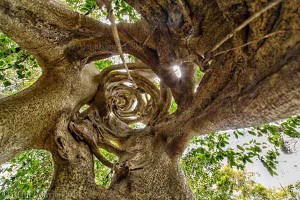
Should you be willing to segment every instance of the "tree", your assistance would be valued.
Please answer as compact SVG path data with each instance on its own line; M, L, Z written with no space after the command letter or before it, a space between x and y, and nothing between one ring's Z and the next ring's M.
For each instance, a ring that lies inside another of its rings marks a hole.
M0 99L0 164L29 149L43 149L51 152L55 170L53 179L46 199L195 199L179 167L179 160L190 139L196 135L201 135L216 131L254 126L299 114L299 90L300 86L299 59L300 23L299 4L297 0L253 2L249 0L228 1L224 0L210 1L206 0L146 1L115 1L114 7L107 1L86 1L86 15L73 11L62 2L46 0L1 0L0 5L0 30L35 57L42 70L42 75L34 85L15 95ZM96 185L94 179L93 156L115 172L109 189ZM93 62L119 54L124 62L123 52L136 57L135 62L115 65L105 68L99 72ZM133 8L142 16L133 23L114 23L118 13L114 15L113 9L123 12L119 5L132 14ZM112 25L104 24L92 18L97 5L106 14ZM99 147L118 156L118 162L112 163L100 153ZM174 113L169 113L172 97L178 106ZM134 129L136 122L145 124L144 128ZM84 104L90 105L84 112L78 112ZM181 76L175 73L174 65L180 70ZM204 73L203 78L198 79L200 73ZM79 1L67 1L73 3Z
M201 138L196 138L192 140L192 144L185 155L182 157L181 165L190 186L197 199L201 200L238 199L243 199L247 200L251 199L260 200L278 200L297 199L299 195L299 183L292 184L286 187L276 188L267 188L253 180L254 172L244 171L245 165L244 160L251 159L257 154L260 158L262 153L255 153L255 150L260 149L261 145L257 142L248 142L253 144L249 146L246 143L242 146L238 145L238 150L234 150L231 148L224 148L224 144L228 144L228 134L224 133L218 134L211 134ZM268 163L267 169L271 168L270 173L275 174L277 173L271 169L276 160L268 160L268 152L265 157L266 163ZM244 170L236 170L230 166L234 166ZM233 160L229 159L231 154L235 154ZM224 157L227 158L227 165L224 161ZM272 138L269 142L273 142ZM245 152L246 148L249 152ZM264 148L266 144L261 147Z

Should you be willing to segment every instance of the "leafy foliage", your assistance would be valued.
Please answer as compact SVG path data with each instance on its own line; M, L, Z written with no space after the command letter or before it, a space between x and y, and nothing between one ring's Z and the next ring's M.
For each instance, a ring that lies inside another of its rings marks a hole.
M278 137L278 132L282 126L286 126L287 122L296 131L300 126L293 122L298 120L299 116L290 118L280 124L274 125L264 125L255 129L241 130L234 131L233 135L238 138L243 136L250 137L267 137L268 143L264 142L260 143L253 139L243 144L234 146L229 146L230 134L226 133L212 133L203 137L194 138L186 154L181 161L181 166L186 176L191 189L199 200L244 199L267 200L292 200L299 199L300 195L300 186L299 182L284 188L278 189L266 189L263 185L255 183L251 178L255 175L249 172L243 171L247 163L252 162L255 157L259 159L269 171L271 175L276 175L276 167L278 163L277 158L280 153L279 149L282 144L282 137ZM263 133L259 131L264 128ZM223 165L227 162L227 165ZM231 167L237 168L237 170Z
M111 170L96 159L95 160L94 166L95 172L95 178L96 184L104 186L106 188L108 188L111 182L111 178L113 174ZM114 155L110 153L103 149L100 150L100 151L103 156L108 160L111 162L115 162L117 159L118 158Z
M74 10L81 13L81 14L88 15L96 19L100 19L104 22L107 15L107 13L106 9L99 10L101 9L99 9L95 0L87 0L83 1L79 0L65 0L66 3ZM114 14L119 22L134 22L138 21L140 17L139 16L137 12L128 4L123 0L114 0L113 3Z
M170 114L171 113L177 112L176 111L178 107L178 106L173 98L172 97L171 106L169 110Z
M5 34L0 33L0 91L6 94L10 94L23 89L29 86L40 76L41 72L35 59L24 50L23 50L14 42L9 38L4 35Z
M38 150L30 150L17 157L6 164L1 166L0 171L0 199L11 200L17 200L26 199L39 200L44 198L49 187L51 182L54 170L51 155L49 152ZM95 160L94 166L95 170L95 180L97 184L108 188L109 186L112 174L110 171L110 169L105 166L96 159ZM110 161L115 161L116 157L105 150L101 149L101 153Z
M300 181L296 183L288 186L287 189L289 191L287 191L291 197L291 199L300 199Z
M277 158L280 154L280 150L284 144L283 139L283 135L298 137L299 132L297 130L299 127L299 116L292 117L281 123L273 124L268 124L249 129L241 130L236 130L232 133L236 139L242 136L252 137L252 139L248 142L234 146L229 146L230 134L225 132L223 133L212 133L206 136L194 138L193 141L195 147L190 150L189 154L193 154L198 157L207 162L211 165L215 165L226 160L229 165L241 170L245 169L246 163L252 163L254 158L259 159L267 169L272 176L277 175L276 170L276 166L278 163ZM268 142L258 142L255 137L265 137Z
M26 152L15 158L8 163L0 168L0 199L12 200L25 199L43 199L50 185L53 173L53 165L50 153L45 151L37 150L31 150Z
M194 193L199 200L220 200L227 199L225 200L242 199L269 200L298 199L299 195L299 182L293 185L289 185L288 187L277 189L269 189L260 184L256 183L251 179L254 175L253 173L240 170L235 170L228 165L224 166L217 164L213 165L208 163L200 158L191 154L190 154L183 159L182 160L181 165L184 171L187 178L188 182Z
M109 59L103 59L105 60L97 61L95 63L96 65L99 70L101 70L113 64L113 62Z
M139 20L139 17L137 12L129 5L123 0L115 0L114 2L115 6L114 8L116 12L116 16L118 20L122 22L126 21L132 21L134 22ZM127 15L128 17L126 17ZM127 18L127 20L125 19Z

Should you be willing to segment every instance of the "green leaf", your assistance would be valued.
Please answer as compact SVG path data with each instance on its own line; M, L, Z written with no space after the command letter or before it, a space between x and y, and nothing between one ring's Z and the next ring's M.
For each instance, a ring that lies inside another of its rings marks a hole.
M255 136L256 136L256 133L253 131L248 131L249 134Z
M0 80L5 80L5 76L2 74L0 74Z
M242 151L246 151L245 150L242 146L238 145L237 144L237 148Z
M238 135L235 130L233 133L236 139L237 137L238 139Z
M3 84L6 88L7 87L11 85L12 85L10 81L6 80L3 82Z
M98 69L102 70L103 69L107 67L112 65L112 61L110 60L103 60L95 62L96 65Z

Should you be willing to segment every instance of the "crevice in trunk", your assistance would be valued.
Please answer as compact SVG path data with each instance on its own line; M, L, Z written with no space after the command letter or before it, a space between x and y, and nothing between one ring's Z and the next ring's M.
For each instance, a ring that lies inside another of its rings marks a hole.
M68 115L62 114L60 117L52 135L48 139L44 147L49 150L52 154L54 165L54 174L52 183L46 197L46 200L59 199L72 199L76 200L85 199L94 199L101 194L101 192L105 189L95 184L94 167L94 161L93 156L89 148L85 143L76 141L72 136L68 129L69 119ZM56 141L59 140L59 143Z

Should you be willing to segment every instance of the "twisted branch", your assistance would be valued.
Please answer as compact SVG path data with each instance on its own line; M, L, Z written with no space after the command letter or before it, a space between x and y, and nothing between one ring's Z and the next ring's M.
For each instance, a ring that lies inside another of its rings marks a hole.
M113 164L110 162L99 152L96 140L93 135L93 134L90 133L91 130L86 126L84 124L80 126L79 125L74 123L75 122L71 122L69 125L69 128L75 136L75 137L77 140L81 140L87 143L90 148L90 149L97 159L106 166L112 169L113 168Z

